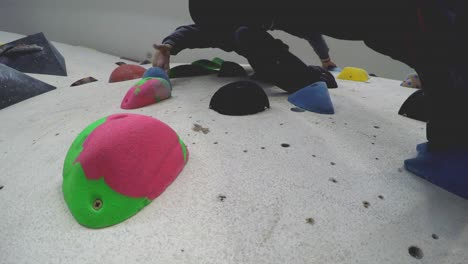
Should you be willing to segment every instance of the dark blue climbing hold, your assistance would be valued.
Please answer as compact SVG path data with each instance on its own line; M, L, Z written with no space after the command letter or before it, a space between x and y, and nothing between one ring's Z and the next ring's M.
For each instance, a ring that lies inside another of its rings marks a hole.
M288 101L300 108L313 112L323 114L334 114L334 108L329 94L327 85L323 82L317 82L299 90L288 97Z
M418 154L416 158L405 160L405 168L417 176L426 180L452 193L462 197L468 200L468 150L455 150L433 151L429 151L427 143L417 145L417 150Z
M14 41L3 45L5 46L14 47L17 49L21 49L21 47L39 47L42 49L34 50L32 49L28 52L25 51L21 52L8 53L6 52L0 55L0 63L22 72L29 73L44 74L64 76L67 76L65 61L63 57L59 52L46 38L43 33L38 33Z
M150 77L157 78L162 78L168 81L169 81L169 77L165 71L162 68L158 67L149 67L145 72L142 78L146 78Z
M7 107L40 94L50 91L55 89L55 87L31 77L7 66L0 64L0 109Z
M417 91L410 95L407 99L402 105L398 113L400 115L413 119L424 122L427 122L428 117L427 116L427 109L426 102L427 100L425 94L423 90L417 90Z

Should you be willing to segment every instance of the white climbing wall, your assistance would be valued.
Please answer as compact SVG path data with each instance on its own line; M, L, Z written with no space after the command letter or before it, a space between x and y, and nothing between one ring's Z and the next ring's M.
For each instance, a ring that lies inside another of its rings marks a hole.
M221 79L214 76L178 79L174 80L173 98L138 110L124 111L119 108L121 100L134 81L108 84L108 77L119 59L90 49L56 43L57 47L66 60L69 77L30 75L53 85L58 89L0 110L0 187L0 263L316 263L363 263L376 264L417 263L468 264L468 202L420 179L402 169L403 160L416 155L415 146L425 140L425 124L396 115L400 105L414 90L398 86L400 82L381 78L373 78L366 83L337 80L341 88L330 90L337 114L331 116L290 111L287 95L280 90L267 84L262 84L270 99L271 109L253 116L239 117L224 116L208 109L210 97L218 88L234 79ZM120 224L100 230L88 229L79 225L71 215L63 199L61 188L63 161L68 148L79 132L92 122L104 116L123 112L145 114L160 119L175 129L187 144L190 152L190 160L183 172L163 194L135 216ZM74 81L91 75L100 81L76 87L69 87ZM0 32L0 42L6 43L21 36ZM195 123L210 130L206 134L192 130Z

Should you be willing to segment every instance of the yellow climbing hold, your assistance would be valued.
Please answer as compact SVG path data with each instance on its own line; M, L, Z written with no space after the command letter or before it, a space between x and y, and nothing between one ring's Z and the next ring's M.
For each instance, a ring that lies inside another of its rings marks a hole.
M369 76L366 70L360 68L354 67L345 67L342 71L337 77L338 79L347 80L357 81L361 82L365 82L369 80Z

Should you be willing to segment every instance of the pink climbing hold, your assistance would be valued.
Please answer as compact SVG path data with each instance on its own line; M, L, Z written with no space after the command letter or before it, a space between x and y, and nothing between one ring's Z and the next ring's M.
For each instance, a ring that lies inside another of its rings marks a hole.
M165 79L148 77L143 79L128 90L126 94L121 103L121 109L135 109L152 104L153 104L166 99L171 96L171 88L169 83Z
M111 74L109 80L110 83L125 81L130 80L137 79L142 77L146 70L146 69L138 65L124 64L116 68Z
M151 117L137 114L118 114L110 116L87 137L83 144L83 150L75 161L80 163L88 179L97 180L103 177L106 184L115 191L121 194L132 197L146 197L152 200L161 194L175 179L183 169L188 158L188 151L174 130L164 123Z

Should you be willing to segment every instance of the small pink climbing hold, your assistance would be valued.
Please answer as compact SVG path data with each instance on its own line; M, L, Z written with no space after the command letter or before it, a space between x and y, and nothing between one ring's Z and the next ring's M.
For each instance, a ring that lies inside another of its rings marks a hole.
M153 104L166 99L171 96L171 88L169 82L164 79L160 78L155 78L149 77L143 79L129 89L121 103L121 109L135 109L152 104Z

